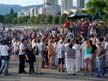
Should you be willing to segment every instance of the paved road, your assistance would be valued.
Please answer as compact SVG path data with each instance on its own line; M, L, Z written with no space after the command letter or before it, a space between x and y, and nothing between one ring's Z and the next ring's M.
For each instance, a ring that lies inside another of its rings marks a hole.
M8 76L0 76L0 81L108 81L108 76L104 76L103 78L96 78L95 76L87 75L83 75L82 73L78 73L78 74L73 76L71 75L66 75L66 73L61 73L59 72L55 69L44 69L42 70L43 74L42 75L38 75L34 74L35 75L31 74L33 75L27 74L20 74L16 73L18 72L18 61L11 61L9 68L9 71L10 75ZM28 67L26 65L26 71L28 71Z

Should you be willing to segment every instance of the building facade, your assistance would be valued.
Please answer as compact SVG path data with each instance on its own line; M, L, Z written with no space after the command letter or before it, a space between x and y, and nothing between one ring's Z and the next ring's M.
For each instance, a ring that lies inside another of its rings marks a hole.
M65 11L67 11L73 8L73 0L61 0L61 14L65 13Z
M29 9L30 15L30 17L35 16L39 15L38 14L38 9L34 7L35 8L31 8Z
M59 13L58 8L58 0L44 0L43 10L43 14L48 15L50 15L54 16L58 15L58 11Z
M86 8L86 3L92 0L61 0L61 14L66 13L64 12L68 12L74 10Z
M31 13L27 10L23 10L17 13L17 17L23 17L31 15L29 14Z
M35 8L31 8L27 10L23 10L17 13L17 17L21 17L28 16L32 17L33 16L37 16L38 14L38 9L34 7Z

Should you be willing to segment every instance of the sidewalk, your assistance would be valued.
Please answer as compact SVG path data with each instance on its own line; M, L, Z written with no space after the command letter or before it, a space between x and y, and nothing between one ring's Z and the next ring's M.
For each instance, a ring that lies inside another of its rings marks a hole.
M74 75L66 75L66 73L61 73L63 72L59 73L58 70L54 69L42 69L43 74L42 75L30 74L32 75L28 74L18 74L18 61L11 61L9 68L9 71L10 75L8 76L0 76L0 81L108 81L108 76L104 76L103 78L97 78L94 76L88 75L84 75L81 73L77 73L79 74L72 76ZM26 65L26 70L28 73L28 68Z

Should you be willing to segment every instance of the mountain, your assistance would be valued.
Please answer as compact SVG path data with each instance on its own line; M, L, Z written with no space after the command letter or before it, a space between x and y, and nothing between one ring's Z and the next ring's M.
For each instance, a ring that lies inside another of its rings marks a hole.
M15 5L2 4L0 4L0 15L5 15L9 13L11 9L11 8L15 11L13 12L17 12L23 10L28 9L32 7L34 7L39 8L43 6L42 4L38 5L25 6Z

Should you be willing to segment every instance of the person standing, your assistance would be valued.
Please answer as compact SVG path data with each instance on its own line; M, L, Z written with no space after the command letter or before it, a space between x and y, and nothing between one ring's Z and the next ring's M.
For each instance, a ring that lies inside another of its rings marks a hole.
M52 41L50 41L48 47L47 46L48 52L48 60L49 68L52 68L52 62L53 64L52 60L53 62L54 51L54 47L52 43Z
M20 44L19 45L19 74L24 73L26 73L25 69L24 71L25 63L25 55L26 51L25 53L26 50L25 41L26 40L22 39Z
M99 43L97 44L96 57L96 69L97 67L96 72L96 76L98 77L102 77L104 74L104 66L105 62L104 58L105 60L105 55L104 51L105 51L102 46L101 43Z
M76 64L75 63L76 57L76 53L75 49L71 48L74 46L71 44L69 44L66 49L66 58L67 56L66 65L67 65L66 68L67 73L70 74L75 75L76 70L75 69Z
M34 53L33 55L33 50L31 45L30 44L26 52L27 56L26 58L29 64L29 74L31 74L35 72L34 67L34 63L36 59Z
M76 62L75 60L76 64L76 72L79 72L81 67L81 59L80 46L79 42L76 38L74 41L73 49L77 50L76 51Z
M66 43L63 45L65 45L65 49L66 51L66 49L69 45L71 41L70 39L66 39ZM67 62L66 64L67 60L67 53L65 52L65 69L67 66Z
M14 38L12 41L13 54L15 58L13 59L16 59L16 57L18 54L18 44L16 39Z
M43 45L40 40L41 39L37 39L36 46L37 50L36 59L36 72L37 74L41 74L42 62L42 60L43 56L42 58L43 49Z
M92 63L91 65L92 59L92 49L90 43L90 41L88 39L85 43L84 48L84 62L85 68L84 69L85 73L93 71L92 70Z
M65 46L62 39L61 40L60 38L59 43L57 47L57 53L58 63L59 73L60 71L64 72L64 67L65 55Z
M2 44L0 46L0 51L2 64L0 70L0 74L4 73L2 74L7 75L8 75L8 71L9 59L9 52L8 54L9 48L7 44L6 46L6 40L2 40Z

